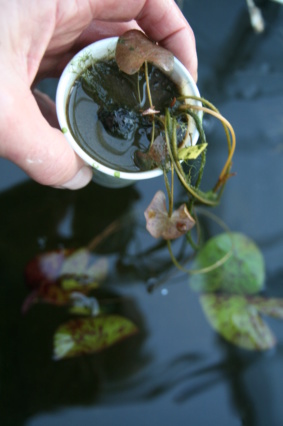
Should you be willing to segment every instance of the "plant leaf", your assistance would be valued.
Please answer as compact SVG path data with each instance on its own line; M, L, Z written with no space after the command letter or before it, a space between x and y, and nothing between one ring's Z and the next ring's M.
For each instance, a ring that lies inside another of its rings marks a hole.
M134 156L135 164L142 170L150 170L154 168L159 167L165 170L169 165L169 158L168 153L167 146L162 135L156 136L156 138L150 148L147 152L143 152L138 150L136 151Z
M276 340L273 334L269 328L261 318L256 308L249 303L249 299L243 296L237 295L230 296L222 294L203 294L200 298L203 309L209 322L212 326L223 338L237 346L250 350L266 350L272 348L276 344Z
M67 256L71 254L71 250L58 250L44 253L34 257L26 266L25 271L25 279L27 286L31 288L35 288L39 287L42 283L51 283L55 281L58 277L63 264Z
M200 154L205 150L208 144L206 143L201 143L203 144L198 144L194 146L190 146L178 149L178 156L179 160L192 160L197 159Z
M91 318L83 318L72 320L60 326L56 331L54 337L54 359L57 360L64 358L79 356L85 354L89 354L101 351L130 336L137 333L138 329L131 321L123 317L116 315L108 315Z
M174 60L173 54L149 39L145 34L137 30L129 30L119 38L116 49L116 61L120 70L131 75L139 71L144 62L147 61L152 63L162 70L169 73L173 70Z
M167 240L175 239L188 232L195 224L194 220L189 213L185 204L182 204L178 209L174 211L171 217L169 217L166 207L166 199L165 195L162 191L158 191L155 195L152 201L148 207L145 212L146 223L146 227L150 234L155 238L161 237Z
M268 298L257 296L258 297L253 297L249 299L250 303L259 311L263 314L266 315L276 318L281 319L283 319L283 299L275 298Z
M97 316L100 312L100 308L98 300L94 297L89 297L79 292L72 292L70 296L70 298L72 301L72 306L69 310L69 312L73 314L80 315Z
M89 251L85 248L80 248L72 253L68 256L66 256L61 268L60 272L60 276L69 275L80 275L84 273L86 269L89 259L90 255Z
M195 291L206 292L211 292L220 290L228 293L247 294L252 294L260 291L263 289L265 274L264 260L260 251L253 241L244 235L239 233L223 233L212 238L200 249L192 266L193 269L199 270L212 266L221 260L230 252L231 255L224 263L208 272L201 272L191 276L189 281L191 286Z
M97 288L102 280L106 277L108 269L108 262L106 258L101 258L97 260L92 260L89 251L84 248L76 250L65 250L58 252L50 252L37 256L28 264L25 272L28 285L35 290L28 296L24 302L22 310L25 312L29 309L31 305L37 302L41 302L48 303L60 306L70 303L70 297L72 292L76 291L86 295L93 289Z

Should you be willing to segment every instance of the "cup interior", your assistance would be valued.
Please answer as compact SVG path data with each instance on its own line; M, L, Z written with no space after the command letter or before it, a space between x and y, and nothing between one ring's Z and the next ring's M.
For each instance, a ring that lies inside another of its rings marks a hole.
M133 172L127 172L113 169L99 162L84 151L74 138L68 123L67 114L67 105L70 93L75 81L82 72L97 60L108 59L115 57L115 53L118 37L113 37L95 42L86 47L76 54L72 60L66 66L60 78L57 89L56 96L56 108L58 120L62 131L68 142L77 154L79 156L96 171L104 174L113 177L133 181L152 178L163 174L162 170L157 168L149 171ZM180 88L180 92L184 95L189 95L200 96L197 86L188 71L178 59L174 58L174 67L170 77L175 84ZM196 145L199 135L193 120L190 120L189 126L190 140L190 144ZM201 119L202 115L200 111L198 114ZM191 101L198 104L198 101Z

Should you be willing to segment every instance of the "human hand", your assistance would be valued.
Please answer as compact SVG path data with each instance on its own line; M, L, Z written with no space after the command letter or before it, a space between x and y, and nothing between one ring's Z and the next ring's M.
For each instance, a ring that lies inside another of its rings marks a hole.
M0 155L19 165L31 178L42 184L62 188L77 189L86 185L92 179L92 171L74 152L65 139L58 126L54 102L45 95L32 88L44 77L58 77L69 60L84 46L100 39L121 34L132 28L140 28L152 39L158 42L169 50L188 68L195 80L197 79L197 59L194 35L189 25L173 0L85 0L54 0L47 2L43 0L15 0L11 2L0 0L1 15L0 74L1 87L0 106Z

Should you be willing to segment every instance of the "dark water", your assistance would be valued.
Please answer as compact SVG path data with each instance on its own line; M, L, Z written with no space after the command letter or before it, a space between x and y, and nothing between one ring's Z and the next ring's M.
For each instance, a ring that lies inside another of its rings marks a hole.
M23 317L21 307L28 292L23 281L23 271L27 262L36 254L64 246L78 247L86 243L116 218L129 212L139 218L157 189L164 187L162 178L120 190L101 189L93 184L78 192L67 192L43 187L28 180L22 172L5 160L0 161L0 218L1 228L0 251L1 266L0 297L0 424L4 426L97 425L102 426L119 425L128 426L189 424L195 426L219 425L278 426L283 425L283 323L276 320L267 320L278 340L276 349L262 353L254 353L238 349L220 339L207 323L199 303L198 296L189 289L187 276L171 276L166 252L161 249L144 259L139 255L152 241L138 224L121 234L100 251L109 256L112 266L105 290L109 297L119 299L119 312L135 321L140 330L139 334L98 355L56 362L52 361L52 337L55 327L66 317L63 311L46 305L36 305ZM283 7L272 1L260 1L266 25L265 33L255 34L250 26L245 1L221 0L212 3L204 0L183 1L184 11L195 31L199 56L199 87L202 94L216 104L233 125L237 135L237 149L233 168L237 174L228 184L220 206L215 210L231 229L245 233L255 241L263 252L266 264L266 291L268 295L283 297L283 174L282 170L283 150ZM204 186L216 179L225 159L222 130L213 120L206 119L206 132L211 147L207 162ZM167 279L152 293L147 293L147 285L160 276ZM207 233L214 233L214 229L208 225ZM46 83L47 92L55 89Z
M144 72L139 74L129 75L120 72L115 60L110 61L102 61L91 67L77 79L70 93L67 109L68 120L71 131L75 139L88 155L103 164L115 170L130 172L139 172L141 169L136 158L137 152L147 152L152 136L152 119L148 116L142 116L141 111L146 111L150 106L148 99ZM148 76L152 99L152 103L159 112L164 115L165 107L169 108L172 101L181 94L177 86L164 74L154 66L148 65ZM155 120L155 139L161 131L159 122Z

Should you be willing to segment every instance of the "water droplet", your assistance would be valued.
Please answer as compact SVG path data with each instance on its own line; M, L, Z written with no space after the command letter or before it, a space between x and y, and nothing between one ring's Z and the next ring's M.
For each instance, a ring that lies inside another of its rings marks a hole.
M167 296L169 292L168 293L168 289L164 288L161 290L161 295L166 296Z

